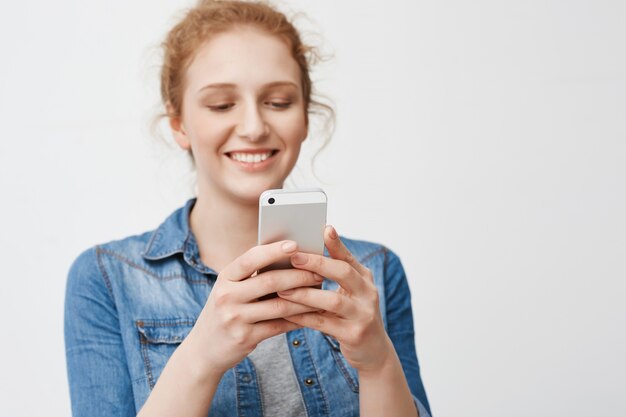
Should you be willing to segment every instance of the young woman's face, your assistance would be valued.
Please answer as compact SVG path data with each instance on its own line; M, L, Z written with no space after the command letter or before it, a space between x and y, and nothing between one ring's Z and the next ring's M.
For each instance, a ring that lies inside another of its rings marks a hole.
M248 204L257 202L260 194L266 189L280 188L295 164L299 154L301 145L307 134L305 108L299 67L291 55L288 46L279 38L253 28L238 28L215 36L202 46L187 71L184 90L181 120L171 122L177 143L185 149L191 149L197 170L199 193L209 193L213 197L229 197Z

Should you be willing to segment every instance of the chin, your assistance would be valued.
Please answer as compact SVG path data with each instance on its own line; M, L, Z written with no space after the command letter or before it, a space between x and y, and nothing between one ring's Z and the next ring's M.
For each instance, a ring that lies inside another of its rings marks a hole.
M245 184L239 183L236 189L232 190L238 200L239 200L246 204L258 204L259 196L265 191L269 189L275 189L282 188L284 180L279 182L277 181L269 182L271 181L250 181Z

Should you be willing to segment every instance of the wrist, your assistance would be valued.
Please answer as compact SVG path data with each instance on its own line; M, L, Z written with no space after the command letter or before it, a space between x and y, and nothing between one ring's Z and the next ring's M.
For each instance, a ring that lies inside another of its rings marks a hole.
M363 377L367 378L369 377L376 378L388 371L392 370L399 361L394 348L393 344L389 338L385 337L384 345L376 361L358 369L359 378Z
M201 384L213 383L218 384L226 370L221 369L208 358L206 354L206 345L197 339L192 329L192 331L176 350L172 356L179 362L194 383Z

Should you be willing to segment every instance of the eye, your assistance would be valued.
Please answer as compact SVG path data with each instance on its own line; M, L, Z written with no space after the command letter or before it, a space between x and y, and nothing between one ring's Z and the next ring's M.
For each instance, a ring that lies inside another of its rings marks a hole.
M218 112L224 112L228 110L235 105L232 103L225 103L223 104L213 105L207 106L211 111Z
M278 109L285 109L291 106L292 104L291 102L287 101L268 101L270 102L266 102L266 104L273 108Z

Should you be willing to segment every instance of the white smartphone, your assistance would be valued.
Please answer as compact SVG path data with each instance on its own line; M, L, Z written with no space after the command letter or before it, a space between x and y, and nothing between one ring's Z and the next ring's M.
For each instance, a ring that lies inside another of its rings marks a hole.
M298 251L322 255L324 251L324 244L323 235L326 224L327 202L327 197L323 190L318 188L308 189L276 189L268 190L262 193L259 200L258 244L265 244L283 240L294 240L298 245ZM292 267L288 260L265 267L261 272L272 269L284 269Z

